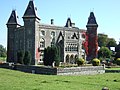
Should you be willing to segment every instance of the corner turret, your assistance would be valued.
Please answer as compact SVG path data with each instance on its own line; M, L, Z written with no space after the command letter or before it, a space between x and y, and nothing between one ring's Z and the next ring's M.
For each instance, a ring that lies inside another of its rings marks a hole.
M14 50L15 44L15 31L19 26L20 28L20 24L18 22L18 17L15 10L13 10L11 14L9 19L8 20L7 24L6 24L8 29L7 33L8 31L8 35L7 38L8 36L7 41L7 62L15 62L15 57L14 59L15 55L15 48Z
M24 27L25 31L24 29L25 39L25 51L29 51L32 57L31 56L32 59L31 64L34 65L35 65L38 58L36 57L36 53L38 49L38 47L37 43L39 43L39 41L35 38L40 38L38 36L39 30L38 29L40 22L39 23L40 19L37 15L37 8L35 8L33 0L30 0L26 10L25 11L24 16L23 14Z
M98 25L96 21L96 19L93 12L90 12L90 17L89 15L88 21L86 27L93 26L99 27L98 26Z
M15 10L12 10L12 12L9 19L8 20L7 24L5 25L16 25L20 26L20 24L18 22L18 18L17 14Z
M37 9L38 8L34 7L34 5L33 0L30 0L26 10L23 16L23 20L25 18L37 18L39 21L40 19L37 15L37 11L36 13Z
M86 24L87 29L87 33L88 41L87 40L88 44L88 51L86 52L88 52L87 56L87 60L92 60L97 57L98 41L97 36L97 29L98 25L96 21L96 19L93 12L90 12L90 15L88 19L87 26Z

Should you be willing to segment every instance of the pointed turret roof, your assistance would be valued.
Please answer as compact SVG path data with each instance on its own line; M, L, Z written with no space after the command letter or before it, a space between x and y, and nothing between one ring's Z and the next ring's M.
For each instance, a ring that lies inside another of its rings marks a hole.
M72 23L70 18L68 18L66 23L65 27L72 27Z
M19 25L18 22L18 17L15 10L12 10L12 12L8 21L7 24L8 25L14 24L15 25Z
M96 19L93 12L90 12L90 15L88 19L87 25L94 25L98 26L97 21L96 23Z
M34 6L33 0L30 0L26 10L23 16L23 18L29 18L27 17L38 18L40 20L37 16L37 12L36 14L37 8L35 7Z

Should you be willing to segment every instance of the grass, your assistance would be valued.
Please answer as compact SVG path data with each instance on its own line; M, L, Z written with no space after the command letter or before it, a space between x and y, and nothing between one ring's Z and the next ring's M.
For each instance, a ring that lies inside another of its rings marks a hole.
M92 75L70 76L64 76L48 75L44 75L30 74L22 72L10 70L0 68L0 90L100 90L105 86L110 88L110 90L120 90L120 74L118 73L110 73L98 75Z
M106 68L106 70L120 70L120 67L116 68Z

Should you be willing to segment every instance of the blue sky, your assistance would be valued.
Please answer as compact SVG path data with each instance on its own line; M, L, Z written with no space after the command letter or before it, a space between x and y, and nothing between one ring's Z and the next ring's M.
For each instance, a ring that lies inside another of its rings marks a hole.
M76 26L82 29L86 29L86 25L87 23L88 17L91 11L93 11L96 17L97 22L99 26L98 29L98 33L102 33L106 34L111 38L115 38L116 41L119 41L120 36L120 0L34 0L34 2L37 8L38 14L38 15L41 19L41 23L50 24L50 19L54 19L54 23L55 25L64 26L68 17L70 17L73 23L74 21L75 25ZM6 24L13 9L16 9L17 13L19 17L19 21L21 25L23 25L23 21L22 17L25 11L28 4L29 0L1 0L0 7L0 13L1 11L0 18L0 44L4 45L6 48L7 44L7 29Z

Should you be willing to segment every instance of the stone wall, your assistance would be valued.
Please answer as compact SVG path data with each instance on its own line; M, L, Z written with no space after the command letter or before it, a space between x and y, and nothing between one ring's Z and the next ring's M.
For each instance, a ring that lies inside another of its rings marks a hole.
M9 69L16 70L29 73L38 74L52 75L56 75L57 73L57 68L47 67L33 66L19 65L10 64L6 63L8 64L0 64L0 68L4 68Z
M105 73L120 73L120 70L105 70Z
M32 66L19 65L15 65L14 68L16 70L30 73L41 74L52 75L56 75L57 71L57 69L56 68L46 67Z
M104 67L102 66L96 66L82 67L78 67L64 68L59 68L47 67L43 66L45 67L35 66L29 66L21 65L7 64L0 64L0 68L4 68L9 69L16 70L24 72L38 74L53 75L88 75L101 74L105 73Z
M90 66L88 67L78 67L64 68L58 68L57 71L57 75L88 75L101 74L105 73L104 67L102 66Z

